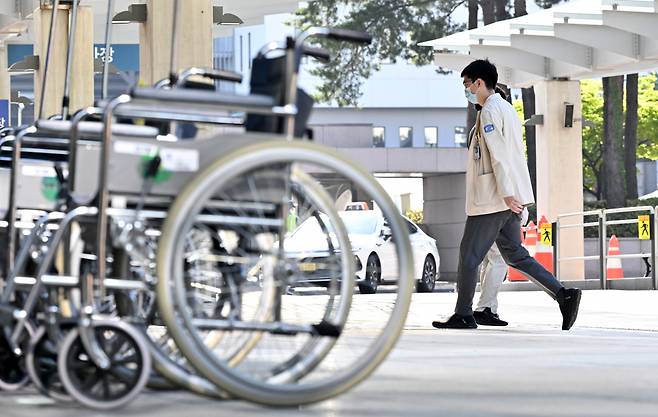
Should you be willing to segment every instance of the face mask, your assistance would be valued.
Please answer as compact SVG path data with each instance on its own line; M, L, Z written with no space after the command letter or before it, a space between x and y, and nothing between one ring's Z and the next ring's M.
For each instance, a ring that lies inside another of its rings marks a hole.
M473 104L478 104L478 102L476 94L472 93L469 88L466 88L465 91L465 96L468 101Z
M473 104L478 104L477 96L475 93L471 92L470 87L475 83L473 83L467 88L465 88L465 96L468 101Z

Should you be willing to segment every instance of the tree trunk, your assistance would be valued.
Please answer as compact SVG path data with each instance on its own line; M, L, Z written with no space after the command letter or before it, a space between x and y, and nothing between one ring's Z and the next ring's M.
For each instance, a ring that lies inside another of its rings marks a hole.
M468 0L468 30L472 29L477 28L478 24L478 1L476 0Z
M517 17L523 16L527 14L526 1L524 0L514 0L514 7L515 11L514 12L514 16Z
M527 151L527 157L529 173L530 174L533 193L536 200L537 193L536 170L536 126L525 126L525 135ZM534 87L522 89L523 113L525 121L535 114L535 96Z
M478 0L468 0L468 30L477 28L478 24ZM467 112L466 129L467 135L471 130L475 126L477 113L474 106L469 103L467 106Z
M483 17L483 21L485 25L487 25L496 21L495 6L494 0L480 0L480 6L482 7Z
M626 199L638 199L637 173L636 169L637 157L637 137L638 115L638 73L626 75L626 113L624 143L624 151L625 157L624 159L626 183Z
M502 21L507 19L511 16L507 13L507 0L494 0L495 2L495 11L496 21Z
M623 98L624 76L603 77L604 109L604 140L603 142L604 154L603 162L604 166L604 197L607 203L608 208L622 207L625 203L624 176L624 161L622 144L623 138Z

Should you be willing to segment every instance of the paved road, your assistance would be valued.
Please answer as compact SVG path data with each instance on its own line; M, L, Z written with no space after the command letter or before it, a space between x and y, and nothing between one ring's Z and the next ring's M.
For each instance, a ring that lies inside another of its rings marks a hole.
M269 409L239 401L216 402L184 393L146 393L126 409L107 414L90 411L74 406L52 405L37 395L28 393L0 395L0 416L5 417L43 416L52 417L101 416L108 415L169 417L244 416L375 416L379 417L428 416L458 417L463 416L597 416L658 416L658 292L589 291L584 294L581 314L576 326L570 333L559 330L560 315L554 302L542 293L501 293L501 316L513 323L505 329L482 328L472 331L439 331L428 326L432 319L449 313L456 297L453 293L415 294L406 330L395 351L371 378L350 392L335 399L312 406L292 409ZM391 295L376 294L360 301L375 305Z

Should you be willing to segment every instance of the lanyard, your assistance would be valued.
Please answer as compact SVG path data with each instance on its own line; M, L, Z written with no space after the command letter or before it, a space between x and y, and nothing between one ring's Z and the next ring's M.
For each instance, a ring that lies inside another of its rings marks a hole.
M473 137L474 142L473 155L474 160L479 161L481 158L480 141L481 137L480 126L480 112L478 112Z

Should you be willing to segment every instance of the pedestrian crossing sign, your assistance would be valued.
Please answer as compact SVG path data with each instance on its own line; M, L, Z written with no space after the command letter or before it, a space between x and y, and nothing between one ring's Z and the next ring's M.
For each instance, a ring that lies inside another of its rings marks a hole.
M552 246L552 225L549 223L543 223L541 224L540 225L540 233L539 238L540 244L547 246Z
M651 236L650 227L650 215L639 215L638 218L638 235L640 240L649 240Z

